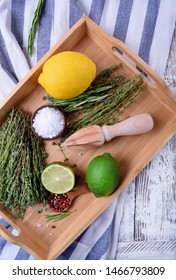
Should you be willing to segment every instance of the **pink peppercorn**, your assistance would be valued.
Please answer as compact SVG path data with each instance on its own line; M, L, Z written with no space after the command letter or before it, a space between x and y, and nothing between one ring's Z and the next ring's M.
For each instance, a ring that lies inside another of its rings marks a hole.
M68 208L70 203L70 199L69 199L67 194L57 194L51 193L48 198L47 202L50 208L51 208L57 212L62 212Z

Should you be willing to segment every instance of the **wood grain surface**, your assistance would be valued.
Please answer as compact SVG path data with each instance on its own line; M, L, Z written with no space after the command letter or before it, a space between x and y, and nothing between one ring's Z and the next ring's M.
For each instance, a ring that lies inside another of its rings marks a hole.
M176 259L176 135L174 135L164 147L160 151L157 155L136 178L128 187L126 201L124 207L124 211L121 223L119 240L117 250L116 259ZM175 31L165 73L165 81L173 93L176 95L176 31Z

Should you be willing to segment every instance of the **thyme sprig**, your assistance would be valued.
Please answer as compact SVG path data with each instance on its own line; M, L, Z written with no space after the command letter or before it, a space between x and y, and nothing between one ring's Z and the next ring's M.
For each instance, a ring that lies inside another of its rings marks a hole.
M27 208L34 205L39 202L45 202L48 195L48 193L41 184L40 176L45 164L46 154L44 147L43 142L36 137L33 133L30 126L30 116L26 113L19 109L13 108L5 121L0 128L0 201L4 207L10 210L16 217L23 217Z
M31 27L29 32L28 41L28 51L29 55L32 55L33 53L33 44L37 28L40 18L42 11L45 1L46 0L39 0L37 6L37 7L34 13L34 17L33 18Z

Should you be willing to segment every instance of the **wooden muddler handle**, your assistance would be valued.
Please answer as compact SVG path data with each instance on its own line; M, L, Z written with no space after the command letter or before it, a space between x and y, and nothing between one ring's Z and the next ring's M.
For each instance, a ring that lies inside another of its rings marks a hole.
M131 135L135 135L144 133L150 131L153 127L153 119L150 114L145 113L144 114L140 114L126 119L125 120L115 124L116 125L103 125L102 128L105 139L105 141L109 141L115 137L120 136Z

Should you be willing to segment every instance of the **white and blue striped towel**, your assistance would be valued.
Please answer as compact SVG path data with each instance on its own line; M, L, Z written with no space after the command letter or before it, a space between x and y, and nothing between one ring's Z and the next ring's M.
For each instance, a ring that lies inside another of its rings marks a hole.
M88 16L110 34L125 42L132 50L142 58L163 78L174 30L176 19L176 9L175 0L89 0L91 1L83 0L46 0L43 11L43 15L39 23L34 43L34 53L31 58L27 52L28 36L31 23L38 0L0 0L0 102L24 76L29 70L63 35L69 29L84 15ZM121 218L124 210L123 207L125 202L126 192L125 190L83 234L61 255L57 259L75 259L79 260L84 259L114 259L115 257ZM23 249L6 241L0 236L0 259L21 259L25 260L34 258ZM16 231L1 218L0 222L7 228L14 233Z

